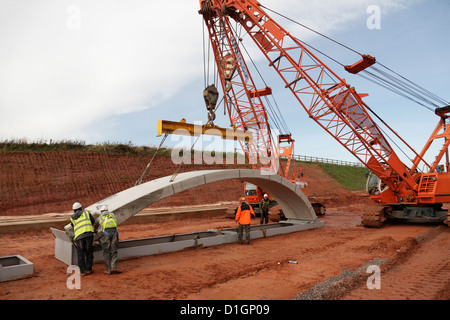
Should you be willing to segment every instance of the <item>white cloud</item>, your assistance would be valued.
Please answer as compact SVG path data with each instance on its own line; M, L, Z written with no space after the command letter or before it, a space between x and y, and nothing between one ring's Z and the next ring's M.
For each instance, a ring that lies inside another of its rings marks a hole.
M309 1L287 0L282 1L274 0L264 0L263 5L269 8L311 28L326 35L331 36L338 31L343 31L359 25L361 29L366 27L365 21L368 17L367 8L371 5L375 5L380 7L382 15L386 15L405 8L423 0L341 0L337 1L333 0L321 0ZM314 34L302 28L297 27L293 24L285 24L287 29L291 31L297 29L296 35L306 40L315 36ZM269 13L273 18L278 20L277 16Z
M193 4L185 1L179 1L175 9L164 2L146 1L129 2L119 1L35 1L0 1L1 18L0 23L0 40L2 44L0 86L0 137L63 138L76 135L83 126L112 115L119 115L151 107L175 93L197 70L196 64L201 64L201 38L196 31L200 24L200 19ZM67 8L79 8L79 29L71 29L74 11Z
M174 0L170 2L146 0L122 1L54 0L29 1L25 0L0 0L0 125L0 139L25 137L31 139L50 138L55 139L78 138L98 121L153 107L174 95L194 77L201 77L203 72L201 19L198 13L198 1ZM362 1L331 1L265 0L264 5L290 16L321 32L328 33L347 26L365 14L365 8L370 4L378 4L387 11L400 9L411 1L366 0Z

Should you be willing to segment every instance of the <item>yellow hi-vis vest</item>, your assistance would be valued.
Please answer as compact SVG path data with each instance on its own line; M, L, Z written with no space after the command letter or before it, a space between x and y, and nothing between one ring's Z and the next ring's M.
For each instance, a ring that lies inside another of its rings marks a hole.
M102 215L100 216L100 220L99 222L103 232L106 230L104 229L113 228L117 228L117 221L115 217L112 214L108 213L104 215Z
M83 211L79 218L78 218L74 221L72 218L70 219L74 226L74 234L75 232L74 240L76 240L78 236L79 236L84 233L89 232L94 232L94 229L91 222L89 215L87 211Z

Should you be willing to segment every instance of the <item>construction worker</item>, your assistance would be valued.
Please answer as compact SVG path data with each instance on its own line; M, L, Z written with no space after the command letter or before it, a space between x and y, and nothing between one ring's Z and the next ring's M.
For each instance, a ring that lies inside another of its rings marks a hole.
M246 203L245 198L241 198L241 203L237 210L235 218L235 221L239 224L238 229L238 233L239 243L243 245L243 232L245 228L246 236L246 243L250 245L250 231L251 215L256 216L252 207Z
M93 244L94 228L95 220L91 214L87 211L83 211L80 202L75 202L72 207L74 214L70 217L71 224L74 230L74 241L77 249L78 265L79 266L81 275L85 275L90 274L93 272L92 268L93 264Z
M269 206L270 202L267 194L264 194L263 198L260 202L259 204L260 212L260 224L268 224L269 218Z
M103 205L100 209L101 213L99 220L99 227L102 232L102 236L100 242L102 247L105 264L105 274L117 273L121 272L117 269L118 253L118 247L119 241L117 227L117 221L115 217L114 213L110 212L109 211L107 206Z

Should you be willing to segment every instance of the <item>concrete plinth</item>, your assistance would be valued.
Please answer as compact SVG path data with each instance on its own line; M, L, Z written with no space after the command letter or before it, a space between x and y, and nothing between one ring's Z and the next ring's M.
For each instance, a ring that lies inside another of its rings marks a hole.
M14 255L12 256L0 257L0 282L10 281L15 280L31 277L33 274L34 268L33 263L26 259L20 255Z

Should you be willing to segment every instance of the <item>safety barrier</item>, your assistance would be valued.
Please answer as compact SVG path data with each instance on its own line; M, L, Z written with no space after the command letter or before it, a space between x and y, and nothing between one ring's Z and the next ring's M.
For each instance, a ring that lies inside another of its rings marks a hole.
M350 166L363 167L365 166L361 163L357 162L344 161L338 160L319 157L315 157L302 155L293 155L293 157L292 158L298 161L309 162L315 162L332 164L339 165Z

